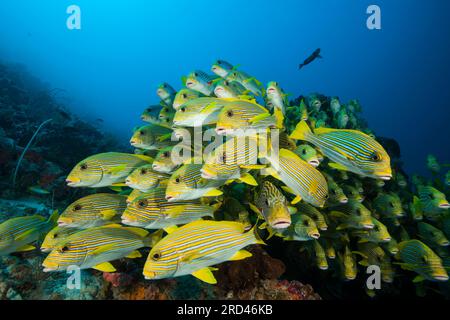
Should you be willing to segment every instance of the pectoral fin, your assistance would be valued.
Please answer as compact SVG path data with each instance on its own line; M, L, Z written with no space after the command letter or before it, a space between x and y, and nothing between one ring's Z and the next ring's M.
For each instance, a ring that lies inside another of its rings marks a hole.
M210 190L204 194L202 195L206 197L210 197L219 196L223 194L223 192L221 190L217 189L214 189Z
M104 272L115 272L116 270L111 263L107 262L103 262L105 263L102 263L92 267L94 269Z
M142 254L137 250L134 251L130 253L130 254L126 256L126 258L135 259L133 258L138 258L142 257Z
M164 228L164 231L169 234L178 229L178 227L174 225L175 226L172 226Z
M331 162L328 164L331 168L339 170L348 171L347 167L344 166L340 164Z
M423 281L426 279L421 275L416 276L413 280L413 283L418 283Z
M259 185L258 184L254 178L253 176L248 173L244 173L238 180L245 183L249 185L255 186Z
M114 217L116 216L116 211L111 209L107 209L105 210L101 210L100 213L102 217L103 220L110 220Z
M300 197L302 196L297 195L291 202L291 204L295 204L299 202L299 200L300 202L302 198Z
M22 247L21 247L16 250L16 252L24 252L34 250L36 249L36 247L31 245L26 245Z
M210 284L216 284L217 282L217 281L209 268L203 268L192 273L192 275L200 280Z
M232 261L241 260L252 256L253 255L249 252L245 250L240 250L234 254L229 260Z

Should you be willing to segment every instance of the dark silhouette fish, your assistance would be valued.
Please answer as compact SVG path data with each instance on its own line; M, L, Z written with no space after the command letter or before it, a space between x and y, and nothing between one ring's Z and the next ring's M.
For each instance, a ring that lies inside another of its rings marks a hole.
M305 59L303 63L299 65L299 69L315 60L317 58L322 58L322 56L320 54L320 48L318 48L306 59Z

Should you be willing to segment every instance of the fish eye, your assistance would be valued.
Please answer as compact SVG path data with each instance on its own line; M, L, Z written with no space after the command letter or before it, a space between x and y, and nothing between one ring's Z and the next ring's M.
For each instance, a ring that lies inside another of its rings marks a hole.
M180 96L182 96L182 98L186 99L187 98L187 94L184 93Z
M231 110L227 111L227 115L228 117L232 117L233 116L233 112L234 111Z
M371 155L371 158L372 160L377 162L381 161L381 155L379 153L375 152Z
M58 238L56 237L58 236L56 232L54 235L53 233L53 238Z
M175 183L180 183L181 180L180 177L176 177L175 179Z
M143 200L139 200L138 202L138 206L142 208L146 207L147 205L147 200L141 199Z
M152 110L152 108L147 108L146 110L147 112L151 112Z
M146 133L142 130L140 130L139 133L139 135L143 135Z
M324 198L326 201L329 197L329 194L325 194Z
M163 151L162 157L167 158L171 155L170 154L169 151L165 151L164 153Z
M183 112L187 111L186 110L185 107L182 107L180 110Z
M74 211L78 211L82 209L82 206L78 204L74 206L73 209Z
M159 260L161 258L161 254L159 252L155 252L152 256L152 259L155 261Z
M165 107L164 108L163 107L161 111L166 112L169 110Z
M69 250L68 246L63 246L65 247L62 247L60 251L63 252L65 252Z
M331 193L334 195L336 195L336 190L335 189L331 189Z
M223 61L219 60L218 59L217 64L221 65L219 64L222 64L222 62Z
M147 174L147 169L141 169L141 172L139 172L143 175Z
M306 155L306 151L305 147L302 151L302 154L305 155Z
M196 77L199 75L197 74L199 73L195 72L192 74Z
M226 161L226 153L224 152L221 156L220 160L219 158L220 162L225 163Z
M361 216L361 210L358 208L356 211L356 215L359 216Z
M389 206L392 208L394 208L394 204L391 202L390 201Z
M82 170L86 170L88 167L86 163L84 163L80 165L80 169Z
M265 202L266 206L269 206L269 202L268 199L265 199Z
M304 227L305 226L309 226L309 222L310 221L306 220L304 221L303 222Z
M430 193L429 196L430 199L434 199L434 197L432 193Z
M423 263L427 263L427 259L423 256L422 258L421 256L421 259Z
M379 229L378 225L375 225L373 228L374 231L379 231Z

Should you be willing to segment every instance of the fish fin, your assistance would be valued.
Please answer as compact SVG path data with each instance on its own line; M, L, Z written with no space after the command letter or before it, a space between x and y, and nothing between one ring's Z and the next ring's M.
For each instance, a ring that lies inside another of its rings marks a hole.
M112 248L113 248L113 245L111 244L105 244L107 245L103 245L92 251L91 255L96 255L106 252ZM110 227L109 225L108 227Z
M142 254L137 250L136 250L132 252L128 255L125 257L131 259L138 258L142 257Z
M331 162L327 164L329 165L328 166L334 169L346 171L348 171L348 168L340 164L332 162Z
M260 114L250 119L249 122L250 124L254 124L259 122L271 116L270 113L263 113L261 114Z
M295 196L295 193L290 187L286 186L281 186L281 189L291 194L294 194Z
M37 232L33 229L26 231L21 234L16 236L14 240L19 241L23 240L28 236L35 232Z
M336 227L336 230L341 230L346 229L350 226L347 224L343 223L341 224Z
M238 250L229 260L229 261L233 261L242 260L244 259L252 256L252 254L246 250Z
M256 103L256 99L253 96L247 95L243 93L242 95L238 95L238 98L241 100L246 100L251 102Z
M255 225L247 232L251 233L249 232L253 233L253 234L255 238L255 244L259 244L266 245L266 244L262 239L258 233L257 230L259 229L255 226L257 226L257 223L255 223Z
M165 232L169 234L178 229L178 227L174 225L172 226L171 226L163 228Z
M365 243L370 242L366 239L361 238L358 242L359 243Z
M119 186L110 186L109 189L115 192L120 192L118 193L122 192L122 188Z
M336 132L337 130L337 129L324 127L319 127L321 128L314 129L314 133L317 134L324 134L332 132ZM339 130L343 130L341 129L339 129Z
M258 227L260 230L266 229L267 228L267 224L268 223L264 222Z
M202 195L206 197L210 197L219 196L223 194L224 193L220 190L215 188L207 192L208 193L206 193Z
M362 266L368 267L369 265L367 260L366 259L362 259L364 260L359 261L359 264Z
M298 212L297 208L292 206L287 206L288 210L291 215L294 214Z
M112 218L116 216L116 211L112 209L109 209L105 210L100 210L100 214L101 214L103 220L111 220Z
M58 210L54 210L50 216L48 220L48 223L54 226L55 224L56 226L59 216Z
M395 264L400 266L403 270L412 271L414 270L414 268L411 264L399 262L392 262L392 264Z
M241 165L240 167L244 169L263 169L267 166L265 165L260 165L255 164L251 165Z
M157 138L158 143L159 142L162 142L166 140L171 138L172 134L171 133L167 133L167 134L162 135Z
M276 179L279 180L281 180L281 178L278 172L272 167L266 167L268 168L264 168L261 172L262 172L262 175L270 175Z
M418 275L411 281L414 283L418 283L424 281L425 279L422 275Z
M255 186L259 185L258 184L254 178L253 176L248 173L244 173L238 180L245 183L249 185Z
M249 206L251 210L258 214L259 217L263 219L263 216L261 212L254 204L250 203L248 203Z
M186 76L182 76L181 79L182 85L185 86L186 85L187 77Z
M114 183L110 185L113 187L124 187L128 186L124 183L118 182L120 183Z
M144 155L136 154L134 154L134 156L139 158L140 159L149 163L151 163L155 160L152 157Z
M17 249L16 248L16 252L24 252L34 250L36 249L36 247L32 245L25 245L21 247Z
M281 128L283 127L284 117L283 113L282 113L281 109L277 108L274 109L274 114L276 125L277 128Z
M334 210L330 212L330 215L334 217L340 218L344 218L348 216L346 214L339 211L334 211Z
M309 137L313 134L306 121L303 120L299 122L294 130L289 137L289 138L297 140L303 140L308 141Z
M213 102L211 103L210 103L201 110L200 113L204 113L208 114L212 112L217 106L217 102Z
M291 204L295 204L301 201L302 199L300 195L297 195L291 202Z
M368 256L365 254L359 251L352 251L353 254L355 254L359 255L365 259L368 259Z
M142 228L134 227L126 227L127 229L140 236L143 237L143 238L148 236L149 232L146 230Z
M217 281L212 272L209 268L202 268L202 269L195 271L191 273L192 275L200 280L209 284L216 284L217 282Z
M105 263L102 263L92 267L94 269L104 272L115 272L116 270L111 263L107 262L103 262Z

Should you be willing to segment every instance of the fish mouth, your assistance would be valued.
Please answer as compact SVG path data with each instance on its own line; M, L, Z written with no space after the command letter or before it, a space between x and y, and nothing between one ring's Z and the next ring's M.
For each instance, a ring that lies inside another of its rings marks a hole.
M322 270L328 270L328 266L319 266L319 269Z
M49 248L41 248L41 252L46 253L51 251L51 249Z
M446 241L442 242L441 242L440 246L445 246L443 247L448 246L450 245L450 242Z
M129 141L132 146L135 146L139 143L135 140L131 140Z
M190 81L188 81L187 83L186 81L186 86L189 87L194 85L194 82Z
M214 179L215 177L215 176L207 172L203 169L201 169L201 177L207 179Z
M441 203L443 204L439 204L439 208L446 209L450 208L450 204L448 203Z
M268 88L267 93L275 93L275 89L273 88Z
M346 276L346 280L355 280L356 278L356 276Z
M222 127L216 127L215 132L219 135L226 135L227 133L227 129L226 129Z
M348 203L348 198L342 198L339 202L344 204L347 203Z
M319 239L320 235L319 233L314 233L309 236L314 239Z
M390 236L389 238L386 238L382 239L382 242L387 242L391 241L391 240Z
M165 198L168 202L172 202L176 201L176 198L173 196L166 196Z
M314 167L318 167L320 163L318 160L311 160L307 162Z
M380 179L386 181L390 180L392 177L392 175L382 175L377 177Z
M291 225L291 221L283 219L282 220L278 220L273 222L272 227L275 229L284 229L290 226Z
M152 167L152 169L156 171L160 169L160 166L155 164L153 164Z
M53 267L54 268L49 267L45 267L43 270L43 272L47 272L45 273L50 272L57 271L57 268Z
M215 91L222 91L225 90L221 87L216 87Z
M133 226L139 226L139 222L138 224L136 221L134 221L124 218L121 219L122 224Z
M436 276L432 277L436 280L441 281L447 281L449 279L448 275L438 275L440 276Z
M72 187L77 185L77 183L79 182L75 181L69 179L64 180L66 181L67 185L68 186Z
M366 229L373 229L374 228L374 224L363 224L363 228Z

